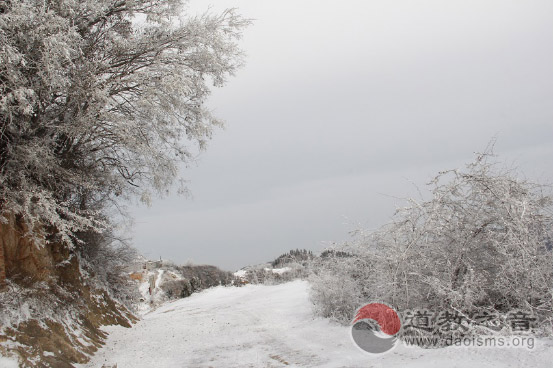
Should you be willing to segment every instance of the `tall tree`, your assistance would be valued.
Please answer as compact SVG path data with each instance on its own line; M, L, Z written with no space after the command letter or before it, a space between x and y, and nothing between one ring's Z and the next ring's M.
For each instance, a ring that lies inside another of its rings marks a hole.
M140 196L143 201L150 202L150 193L165 193L178 178L177 163L189 161L195 150L204 148L215 126L221 124L205 107L210 85L221 86L242 63L242 54L236 43L248 22L231 10L219 15L205 15L183 18L183 2L179 0L19 0L0 3L0 181L0 204L2 215L15 214L21 215L32 230L38 224L54 226L58 234L69 242L78 231L99 230L104 226L102 211L105 205L119 197Z

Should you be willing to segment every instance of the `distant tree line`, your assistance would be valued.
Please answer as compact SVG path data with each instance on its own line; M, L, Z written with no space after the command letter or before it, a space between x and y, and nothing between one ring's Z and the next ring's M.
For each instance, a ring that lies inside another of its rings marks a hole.
M284 266L293 262L302 263L306 261L312 260L314 257L313 252L305 249L294 249L281 255L271 262L271 266L274 268L278 268Z

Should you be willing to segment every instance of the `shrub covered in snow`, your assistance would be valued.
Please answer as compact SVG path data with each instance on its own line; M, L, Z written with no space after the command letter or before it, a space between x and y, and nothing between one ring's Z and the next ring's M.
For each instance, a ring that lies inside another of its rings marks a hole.
M408 206L397 210L392 222L371 233L360 232L354 241L344 245L338 249L353 255L349 257L332 257L321 262L315 269L312 298L319 313L349 322L355 309L363 302L379 300L388 302L401 310L412 308L450 308L467 312L483 307L502 312L517 308L531 310L539 319L539 324L552 325L552 201L551 188L517 178L511 170L499 169L498 164L490 163L491 153L478 155L475 161L462 170L443 171L430 182L432 198L426 201L409 200Z
M344 267L342 263L344 260L332 258L320 260L314 267L314 273L308 278L311 284L310 297L314 305L315 314L340 322L347 322L351 320L354 311L363 304L364 300L361 289L359 287L359 281L351 274L353 269Z

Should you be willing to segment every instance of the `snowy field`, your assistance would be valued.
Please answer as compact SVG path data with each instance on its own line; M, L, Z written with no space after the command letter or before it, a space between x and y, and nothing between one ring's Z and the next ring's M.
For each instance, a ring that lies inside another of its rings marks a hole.
M392 351L378 357L371 356L360 351L354 346L349 335L349 329L320 318L314 318L311 310L308 282L295 281L275 286L249 285L242 287L217 287L197 293L189 297L163 306L147 314L132 329L115 326L105 328L110 334L105 346L94 356L88 366L149 367L399 367L552 367L552 340L538 340L533 351L522 348L459 348L425 349L406 347L401 344Z

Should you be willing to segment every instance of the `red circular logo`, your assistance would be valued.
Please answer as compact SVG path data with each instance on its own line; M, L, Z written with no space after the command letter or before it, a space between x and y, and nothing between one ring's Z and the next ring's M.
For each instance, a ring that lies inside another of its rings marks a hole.
M359 348L371 354L380 354L390 350L395 347L398 340L397 336L402 326L400 318L394 308L382 303L370 303L357 310L354 320L352 322L351 331L352 339Z

